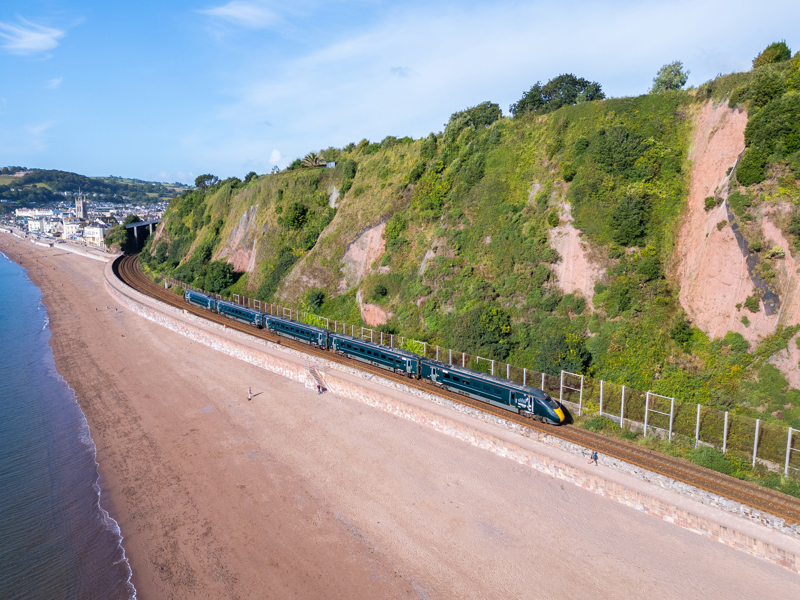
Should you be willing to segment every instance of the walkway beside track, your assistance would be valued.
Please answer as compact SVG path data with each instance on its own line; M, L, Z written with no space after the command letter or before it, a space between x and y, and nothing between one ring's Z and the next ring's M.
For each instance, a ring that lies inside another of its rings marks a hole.
M712 494L607 456L601 456L601 467L587 466L584 450L578 445L556 438L546 429L524 429L516 423L440 396L437 390L424 391L351 366L322 361L320 357L234 329L184 311L177 295L178 306L171 306L133 289L118 279L115 273L119 262L105 266L108 292L134 312L198 342L315 387L304 364L308 359L331 367L325 375L327 387L332 393L352 398L504 456L538 471L546 473L590 491L678 525L800 573L800 538L790 534L797 528L788 528L769 515L725 498L711 498ZM721 512L718 507L735 512Z

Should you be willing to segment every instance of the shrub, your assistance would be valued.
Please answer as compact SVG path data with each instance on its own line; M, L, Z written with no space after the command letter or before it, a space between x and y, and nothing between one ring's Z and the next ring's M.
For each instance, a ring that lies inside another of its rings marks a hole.
M619 125L598 131L591 143L591 154L597 164L607 173L614 175L623 175L634 180L641 173L633 167L647 149L647 141L640 136L627 130L624 126Z
M560 219L558 212L554 211L549 211L547 217L547 222L550 227L555 227L559 225Z
M708 211L712 209L716 206L716 199L712 196L710 196L705 199L704 203L704 207L705 211Z
M767 105L770 101L783 95L785 88L781 74L776 71L773 67L768 66L760 69L754 74L748 87L747 97L751 100L756 107L761 108Z
M746 149L736 169L736 177L740 184L747 186L758 183L764 180L766 176L765 169L766 160L763 154L758 148L752 147Z
M683 319L677 321L670 331L670 337L680 345L687 351L689 350L689 344L692 339L692 332L691 325Z
M762 241L760 240L753 240L755 241L749 243L748 246L749 246L749 250L754 253L757 253L761 251L763 247Z
M750 152L756 147L761 149L758 159L762 167L766 157L775 152L778 147L787 155L800 150L800 93L788 93L770 102L750 118L745 130L745 141L749 149L743 157L740 166L745 162ZM738 174L739 169L737 167L737 177L742 181Z
M308 216L308 207L303 203L294 201L287 209L284 219L284 223L291 229L301 229L306 223Z
M636 194L632 193L626 195L619 203L612 217L612 224L613 230L612 235L613 241L622 246L632 246L640 242L644 236L649 218L649 205L647 199Z
M308 303L312 310L316 312L321 307L324 302L326 296L324 290L317 289L313 289L308 292L307 299Z
M388 294L388 290L386 286L382 284L378 283L373 288L373 297L379 299L385 298Z
M744 307L748 309L752 313L757 313L759 310L759 304L760 300L758 295L752 295L748 296L744 303Z
M588 430L596 432L602 431L606 429L611 427L612 421L602 416L598 415L597 416L591 417L583 421L582 427Z
M741 319L742 324L746 327L748 327L750 323L750 321L746 315L743 315Z
M773 43L768 46L753 59L753 69L757 69L761 66L788 60L791 58L791 52L784 39L783 41Z
M774 246L774 247L767 251L766 256L767 259L778 258L785 258L785 253L782 247L778 245Z
M722 230L727 224L728 226L728 221L726 220L724 220L717 223L716 227L718 230Z
M577 169L572 163L567 163L562 166L562 175L565 182L571 182L574 178L577 173Z
M728 197L728 203L734 213L740 216L752 205L752 199L748 195L740 193L739 191L732 191Z

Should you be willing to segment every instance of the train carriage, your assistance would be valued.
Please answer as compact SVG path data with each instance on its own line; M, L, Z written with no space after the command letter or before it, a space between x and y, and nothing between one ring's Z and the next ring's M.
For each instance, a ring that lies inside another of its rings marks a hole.
M271 332L322 348L327 349L329 332L325 329L289 319L268 315L263 315L263 323Z
M436 385L447 389L516 413L553 424L562 424L565 419L563 408L544 391L487 374L433 360L426 359L421 362L421 377L430 380Z
M262 312L240 306L234 303L226 301L217 301L217 312L231 318L248 324L258 328L262 326Z
M330 334L330 347L339 354L343 354L360 361L409 376L419 378L419 366L421 357L413 353L401 349L391 348L344 334Z
M184 295L184 300L189 303L211 310L216 310L216 299L195 290L187 290Z

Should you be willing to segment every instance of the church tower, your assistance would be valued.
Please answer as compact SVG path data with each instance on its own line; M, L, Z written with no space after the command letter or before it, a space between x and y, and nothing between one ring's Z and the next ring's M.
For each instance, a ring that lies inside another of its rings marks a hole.
M88 206L87 208L85 197L79 193L76 199L76 218L86 220L88 219Z

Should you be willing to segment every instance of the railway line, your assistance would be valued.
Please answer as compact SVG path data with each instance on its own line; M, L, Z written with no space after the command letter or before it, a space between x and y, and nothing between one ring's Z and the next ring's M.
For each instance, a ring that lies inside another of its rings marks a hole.
M800 499L701 467L683 459L663 454L620 440L568 425L557 427L541 424L521 416L437 387L422 380L411 379L370 365L261 330L184 302L182 298L154 283L143 274L138 265L138 255L128 255L114 260L113 271L123 282L139 292L203 318L304 353L330 361L338 362L454 401L520 424L531 430L537 430L552 436L590 449L670 478L736 501L784 520L787 525L800 523Z

